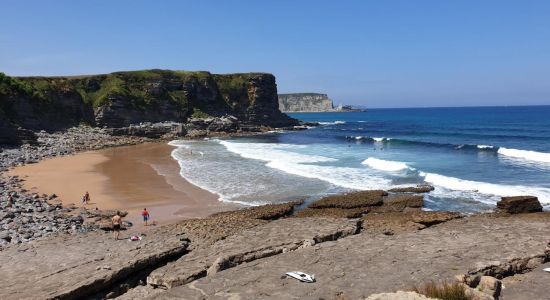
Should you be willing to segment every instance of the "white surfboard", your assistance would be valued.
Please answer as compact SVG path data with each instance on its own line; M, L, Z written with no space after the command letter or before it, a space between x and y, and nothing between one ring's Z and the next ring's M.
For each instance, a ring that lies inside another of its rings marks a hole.
M310 275L299 271L292 271L294 272L290 272L284 273L288 276L294 278L303 282L311 283L315 282L315 278L314 275Z

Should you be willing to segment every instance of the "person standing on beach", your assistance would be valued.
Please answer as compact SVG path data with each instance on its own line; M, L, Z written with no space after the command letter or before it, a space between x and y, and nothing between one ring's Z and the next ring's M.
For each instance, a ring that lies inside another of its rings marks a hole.
M115 240L118 240L119 235L121 227L122 219L122 218L119 211L117 211L115 216L112 217L113 233Z
M143 222L144 220L145 226L148 226L148 221L150 217L149 213L145 207L144 210L142 212Z
M85 204L89 204L90 198L88 191L87 190L85 194L82 198L82 203Z

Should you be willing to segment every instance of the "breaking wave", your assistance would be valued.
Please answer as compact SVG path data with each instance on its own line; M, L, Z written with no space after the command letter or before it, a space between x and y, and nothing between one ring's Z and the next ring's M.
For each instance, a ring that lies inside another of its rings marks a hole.
M546 153L527 150L511 149L500 147L497 152L500 155L526 160L546 163L550 163L550 153Z
M537 196L542 203L546 204L550 204L550 188L535 187L516 185L507 185L465 180L433 173L428 173L420 172L420 176L424 177L424 181L433 185L438 186L451 191L460 191L485 194L485 195L504 196L530 195Z
M264 161L266 166L282 171L286 173L308 178L318 179L344 188L360 190L384 188L391 185L391 180L372 173L365 169L361 168L344 167L314 164L317 163L337 162L337 159L316 155L311 155L299 153L291 151L304 147L299 145L281 144L257 143L244 143L224 141L218 141L229 151L237 154L242 157Z
M384 171L388 171L392 172L399 171L407 169L411 169L410 168L406 163L395 161L391 161L379 159L371 157L368 158L361 163L364 165L366 165L372 168Z
M320 125L337 125L346 124L346 121L342 121L338 120L337 121L329 122L319 122Z

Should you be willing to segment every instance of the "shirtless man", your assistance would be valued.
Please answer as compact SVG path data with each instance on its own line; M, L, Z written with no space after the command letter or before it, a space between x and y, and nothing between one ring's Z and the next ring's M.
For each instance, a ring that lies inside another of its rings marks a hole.
M115 216L112 217L113 232L115 240L118 240L119 235L121 227L122 219L122 218L119 211L117 211Z

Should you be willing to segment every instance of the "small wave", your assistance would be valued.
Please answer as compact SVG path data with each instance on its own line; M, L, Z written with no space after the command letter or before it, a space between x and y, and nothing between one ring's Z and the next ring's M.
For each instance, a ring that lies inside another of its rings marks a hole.
M361 140L379 142L383 142L392 140L391 138L379 137L358 136L346 136L346 139L350 139Z
M548 188L526 186L495 184L490 183L466 180L433 173L420 172L420 176L424 177L424 181L437 186L453 191L461 191L485 194L487 195L504 196L530 195L537 196L542 203L550 204L550 189Z
M477 148L480 149L492 149L496 148L494 146L486 145L477 145Z
M337 125L346 124L346 121L342 121L338 120L337 121L329 122L319 122L319 124L324 125Z
M382 142L388 140L389 140L389 139L382 137L373 137L372 139L376 142Z
M169 142L168 141L168 145L181 148L189 149L191 148L189 144L188 146L189 141L174 140Z
M532 161L548 163L550 163L550 153L546 153L527 150L511 149L500 147L497 152L498 154L511 157L516 158Z
M385 171L393 171L391 172L404 170L410 168L406 163L395 161L391 161L379 159L371 157L368 158L361 163L364 165L366 165L372 168Z

